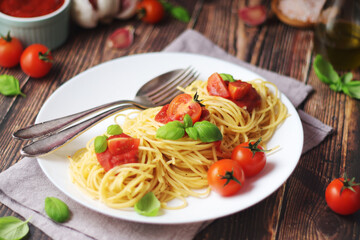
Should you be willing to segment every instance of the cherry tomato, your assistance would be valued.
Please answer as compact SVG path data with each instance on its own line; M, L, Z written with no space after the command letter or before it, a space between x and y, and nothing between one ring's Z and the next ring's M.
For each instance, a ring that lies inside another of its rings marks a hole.
M325 198L328 206L335 212L342 215L348 215L354 213L360 209L360 186L354 182L354 179L348 179L344 182L344 178L337 178L332 181L327 187L325 193ZM351 191L350 187L353 189Z
M159 112L155 117L155 121L166 124L168 121L169 123L169 119L167 115L167 109L168 109L170 104L167 104L163 106Z
M233 153L232 151L231 159L238 162L241 166L242 167L246 177L250 177L254 176L260 172L264 167L266 163L266 157L264 151L262 147L258 145L260 143L261 139L254 143L248 142L247 142L240 144L234 148Z
M53 58L48 48L45 46L41 44L32 44L25 49L21 56L20 63L22 70L28 75L34 78L40 78L46 75L50 70L52 66L52 62Z
M137 5L137 12L140 19L145 22L148 23L154 24L160 22L163 18L165 14L165 11L163 5L157 0L141 0Z
M184 93L177 96L171 101L169 106L167 110L167 115L171 121L177 120L182 121L185 115L189 114L192 119L193 123L197 122L200 118L201 117L202 109L201 105L193 99L191 95L187 94Z
M211 188L218 193L223 196L230 196L235 194L240 191L245 181L245 175L240 165L236 161L229 159L223 159L218 161L211 165L208 171L208 182Z
M228 88L231 98L231 99L236 100L240 100L245 96L247 95L249 91L252 87L249 83L238 80L239 81L231 82L229 83Z
M136 138L133 138L125 134L119 134L121 135L116 135L109 137L107 141L108 147L105 152L100 153L96 153L98 161L105 171L108 171L114 167L122 164L129 163L133 163L138 162L138 151L140 140Z
M233 100L238 106L244 108L249 112L250 112L255 108L261 105L261 97L253 87L251 87L248 93L240 100Z
M225 98L230 98L230 93L229 93L227 84L225 82L218 73L213 73L208 79L207 86L207 90L210 95L215 96L219 96Z
M0 66L8 68L13 67L19 64L21 55L23 51L23 47L21 43L17 38L13 37L10 36L10 32L6 37L1 37L0 40Z

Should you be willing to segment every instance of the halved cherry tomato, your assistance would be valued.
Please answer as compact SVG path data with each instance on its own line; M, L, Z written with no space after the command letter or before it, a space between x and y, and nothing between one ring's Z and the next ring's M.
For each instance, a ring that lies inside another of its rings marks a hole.
M10 32L5 38L4 36L0 38L0 66L8 68L13 67L19 64L21 55L23 51L23 47L21 43L17 38L13 37L10 36Z
M325 198L328 206L335 212L342 215L348 215L354 213L360 209L360 188L359 183L354 183L354 179L350 179L344 180L344 178L337 178L332 181L327 187L325 193Z
M231 99L235 100L239 100L243 98L249 91L252 87L249 83L238 80L239 81L231 82L229 83L228 88L231 98Z
M202 111L202 108L200 104L194 100L192 96L184 93L177 96L171 101L169 106L167 110L167 115L170 121L179 120L177 121L182 121L185 115L189 114L192 119L193 123L197 122L200 119Z
M227 84L225 82L218 73L213 73L208 79L207 86L207 90L210 95L215 96L219 96L225 98L230 98L230 93L229 93Z
M140 140L136 138L132 138L118 137L120 138L116 138L108 139L108 148L111 154L116 155L128 153L129 151L133 151L134 149L138 149L140 141Z
M170 121L169 120L167 113L167 109L168 109L170 104L165 104L167 105L164 105L155 117L155 121L166 124L166 123Z
M105 152L100 153L96 153L97 158L101 166L107 171L111 169L116 166L127 163L133 163L138 162L138 151L140 140L129 136L125 134L121 134L119 135L115 135L108 138L108 147Z
M230 196L235 194L242 188L245 181L245 175L239 163L233 160L229 159L223 159L218 161L211 165L208 171L208 177L207 175L208 182L211 188L218 193L223 196Z
M266 163L266 156L262 147L258 145L260 141L256 141L258 142L252 143L246 142L238 145L234 149L231 156L231 159L238 162L241 166L242 167L246 177L250 177L254 176L260 172L264 167Z
M261 98L260 96L255 89L251 86L251 87L247 94L240 100L233 100L239 107L246 108L246 110L250 112L255 108L261 105Z

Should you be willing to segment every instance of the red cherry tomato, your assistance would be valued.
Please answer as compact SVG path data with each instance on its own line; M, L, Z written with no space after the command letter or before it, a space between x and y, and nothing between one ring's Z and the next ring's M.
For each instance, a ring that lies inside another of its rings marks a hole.
M207 86L207 90L210 95L215 96L219 96L225 98L230 98L230 93L229 93L227 84L225 82L218 73L213 73L208 79Z
M239 100L233 100L239 107L246 108L247 111L250 112L255 108L261 105L261 97L253 87L251 87L247 94L241 99Z
M168 121L169 123L169 119L167 115L167 109L168 109L170 104L167 104L163 106L159 112L155 117L155 121L166 124Z
M107 141L108 147L105 152L100 153L96 153L98 161L105 171L108 171L114 167L122 164L129 163L133 163L138 162L138 151L140 140L129 136L125 134L119 134L121 135L116 135L109 137Z
M169 106L167 110L167 115L170 120L173 121L175 120L182 121L185 115L189 114L192 119L193 123L197 122L200 118L201 117L202 109L201 105L193 99L191 95L187 94L184 93L177 96L171 101Z
M218 161L211 165L208 171L208 182L211 188L218 193L223 196L228 196L235 195L242 188L245 181L245 175L240 165L236 161L229 159L223 159Z
M45 46L41 44L32 44L25 49L21 56L20 63L22 70L28 75L34 78L40 78L46 75L50 70L52 66L52 62L53 58L48 48Z
M327 187L325 193L325 198L328 206L335 212L342 215L348 215L354 213L360 209L360 186L355 183L353 179L344 181L344 178L337 178L332 181ZM352 186L353 191L348 187Z
M239 80L240 81L231 82L229 83L228 88L231 98L231 99L236 100L240 100L245 96L247 95L249 91L252 87L251 84L247 83L248 82L243 82Z
M247 142L240 144L234 148L233 153L232 151L231 159L239 163L243 169L244 172L246 177L251 177L257 175L264 167L266 163L266 157L262 147L258 145L260 141L260 139L255 143Z
M10 36L10 32L6 37L1 37L0 40L0 66L8 68L13 67L19 64L21 55L23 51L23 47L21 43L17 38L13 37Z
M165 14L165 11L163 5L157 0L141 0L137 5L137 12L140 19L145 22L148 23L154 24L160 22L163 18Z

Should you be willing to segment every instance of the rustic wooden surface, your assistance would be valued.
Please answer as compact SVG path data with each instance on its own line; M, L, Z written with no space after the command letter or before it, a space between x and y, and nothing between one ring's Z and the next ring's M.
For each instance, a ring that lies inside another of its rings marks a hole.
M39 80L28 78L18 67L11 69L1 69L0 74L13 74L20 80L21 88L27 97L8 97L0 96L0 172L5 170L20 160L19 150L27 142L15 141L11 134L20 127L24 127L34 122L36 116L44 102L59 86L81 72L105 61L119 57L139 53L160 51L185 30L189 28L195 29L238 58L263 68L292 77L313 86L315 91L300 108L306 112L333 127L335 131L320 145L302 156L297 167L289 179L275 192L269 197L252 207L239 213L216 220L197 235L195 240L208 239L360 239L360 213L345 217L333 213L326 205L324 198L325 187L332 179L343 175L344 171L360 180L360 102L330 90L327 86L318 80L312 68L313 53L313 31L309 29L297 29L281 23L269 12L269 18L265 25L257 27L248 27L241 22L237 15L237 9L249 5L265 4L270 11L269 1L253 0L244 1L240 0L180 0L174 2L187 8L192 15L190 23L184 23L168 18L162 24L152 25L145 24L135 19L124 21L115 21L108 25L101 25L94 29L82 29L72 25L70 37L64 46L54 51L55 64L49 75ZM114 29L132 24L136 29L134 44L126 50L113 50L105 47L105 40ZM51 239L40 230L31 225L27 239ZM0 203L0 216L18 215ZM354 71L356 79L360 79L360 70Z

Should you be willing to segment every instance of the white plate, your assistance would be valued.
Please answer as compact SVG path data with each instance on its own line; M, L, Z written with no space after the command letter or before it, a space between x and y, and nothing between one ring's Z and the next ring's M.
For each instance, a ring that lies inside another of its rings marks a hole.
M280 150L268 157L267 164L261 173L257 176L247 179L246 183L240 194L232 197L222 197L213 192L206 199L187 198L188 204L186 208L178 210L163 210L160 216L154 217L148 217L142 216L133 211L112 209L82 193L77 186L71 182L68 168L69 162L66 157L85 145L94 136L99 135L106 131L106 127L114 122L112 117L103 121L84 133L73 141L51 154L38 158L38 162L44 172L51 182L64 193L77 202L95 211L118 218L138 222L162 224L169 224L188 223L214 219L241 211L263 200L279 188L288 178L298 163L301 154L303 143L303 133L301 121L294 107L285 96L281 94L281 100L287 107L290 115L276 132L268 144L269 148L280 145ZM201 74L200 79L205 80L214 72L227 73L232 74L236 79L249 80L260 77L254 73L236 65L210 57L183 53L149 53L124 57L101 64L78 75L57 89L45 103L40 111L36 120L37 123L81 111L88 108L119 99L132 99L137 91L145 82L159 74L178 68L185 68L190 65L194 66Z

